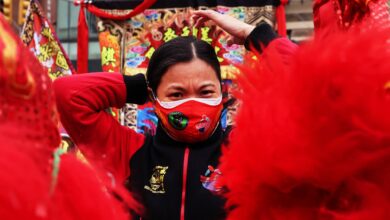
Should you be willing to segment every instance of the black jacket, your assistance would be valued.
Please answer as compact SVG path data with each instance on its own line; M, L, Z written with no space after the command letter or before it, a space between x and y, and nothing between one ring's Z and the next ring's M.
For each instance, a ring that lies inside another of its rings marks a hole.
M222 192L213 192L213 189L209 190L202 183L201 176L210 176L207 172L209 167L218 168L219 158L221 154L221 146L229 130L225 131L219 126L211 137L204 142L191 145L183 143L179 143L169 137L159 125L155 136L150 136L146 137L144 145L134 154L129 163L131 174L127 183L129 190L135 193L136 198L144 204L147 211L142 219L183 219L182 214L187 219L225 219L224 204L224 198L215 194Z

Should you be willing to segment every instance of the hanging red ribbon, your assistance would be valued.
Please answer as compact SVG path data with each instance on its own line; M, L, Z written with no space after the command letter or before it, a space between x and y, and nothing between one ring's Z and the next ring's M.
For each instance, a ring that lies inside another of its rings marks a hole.
M97 16L102 18L116 20L126 20L141 13L145 10L151 7L156 1L157 0L145 0L133 10L126 14L120 15L115 15L108 13L105 11L95 6L90 4L86 5L88 11Z
M85 12L85 8L84 5L81 5L80 10L78 22L78 26L77 47L77 73L87 73L88 71L88 57L89 51L88 44L89 36L88 26L86 22Z
M276 10L276 19L278 34L283 37L286 37L287 35L286 23L285 6L288 2L288 0L281 0L279 5Z

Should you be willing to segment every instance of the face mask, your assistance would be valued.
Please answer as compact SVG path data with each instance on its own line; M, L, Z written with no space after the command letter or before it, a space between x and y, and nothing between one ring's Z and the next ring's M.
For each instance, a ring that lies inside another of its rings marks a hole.
M188 143L193 143L203 141L212 135L216 128L219 122L221 113L223 107L222 102L222 96L218 98L191 98L177 101L163 102L156 99L155 109L156 113L169 136L178 141Z

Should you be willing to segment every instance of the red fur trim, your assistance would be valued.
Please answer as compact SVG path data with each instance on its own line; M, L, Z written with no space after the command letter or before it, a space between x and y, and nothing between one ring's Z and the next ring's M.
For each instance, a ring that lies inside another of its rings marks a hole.
M135 208L139 207L122 186L114 186L105 179L100 177L96 171L77 160L73 155L65 155L61 159L57 185L53 192L49 191L52 183L51 174L53 150L59 145L59 134L57 126L58 121L51 88L51 80L32 53L24 47L0 13L0 151L0 219L30 219L35 220L56 219L60 220L87 219L128 219L128 208ZM119 201L111 194L115 189L116 197L121 197L123 201Z
M237 94L243 102L237 118L236 132L231 136L230 147L226 149L222 158L221 170L224 175L222 181L229 189L227 206L234 207L229 215L229 219L371 219L389 219L390 201L390 91L389 87L390 75L390 30L373 29L369 32L359 33L352 30L348 33L333 35L326 39L320 38L303 46L292 60L292 66L284 66L283 57L275 50L265 50L264 55L257 58L261 62L248 60L238 80L242 91Z

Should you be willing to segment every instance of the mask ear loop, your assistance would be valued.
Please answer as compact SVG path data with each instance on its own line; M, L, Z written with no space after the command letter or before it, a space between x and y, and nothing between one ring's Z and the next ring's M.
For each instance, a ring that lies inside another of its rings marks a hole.
M147 87L151 93L152 97L154 100L155 101L157 101L157 97L154 92L152 88L151 89L150 84L148 80L146 80Z

